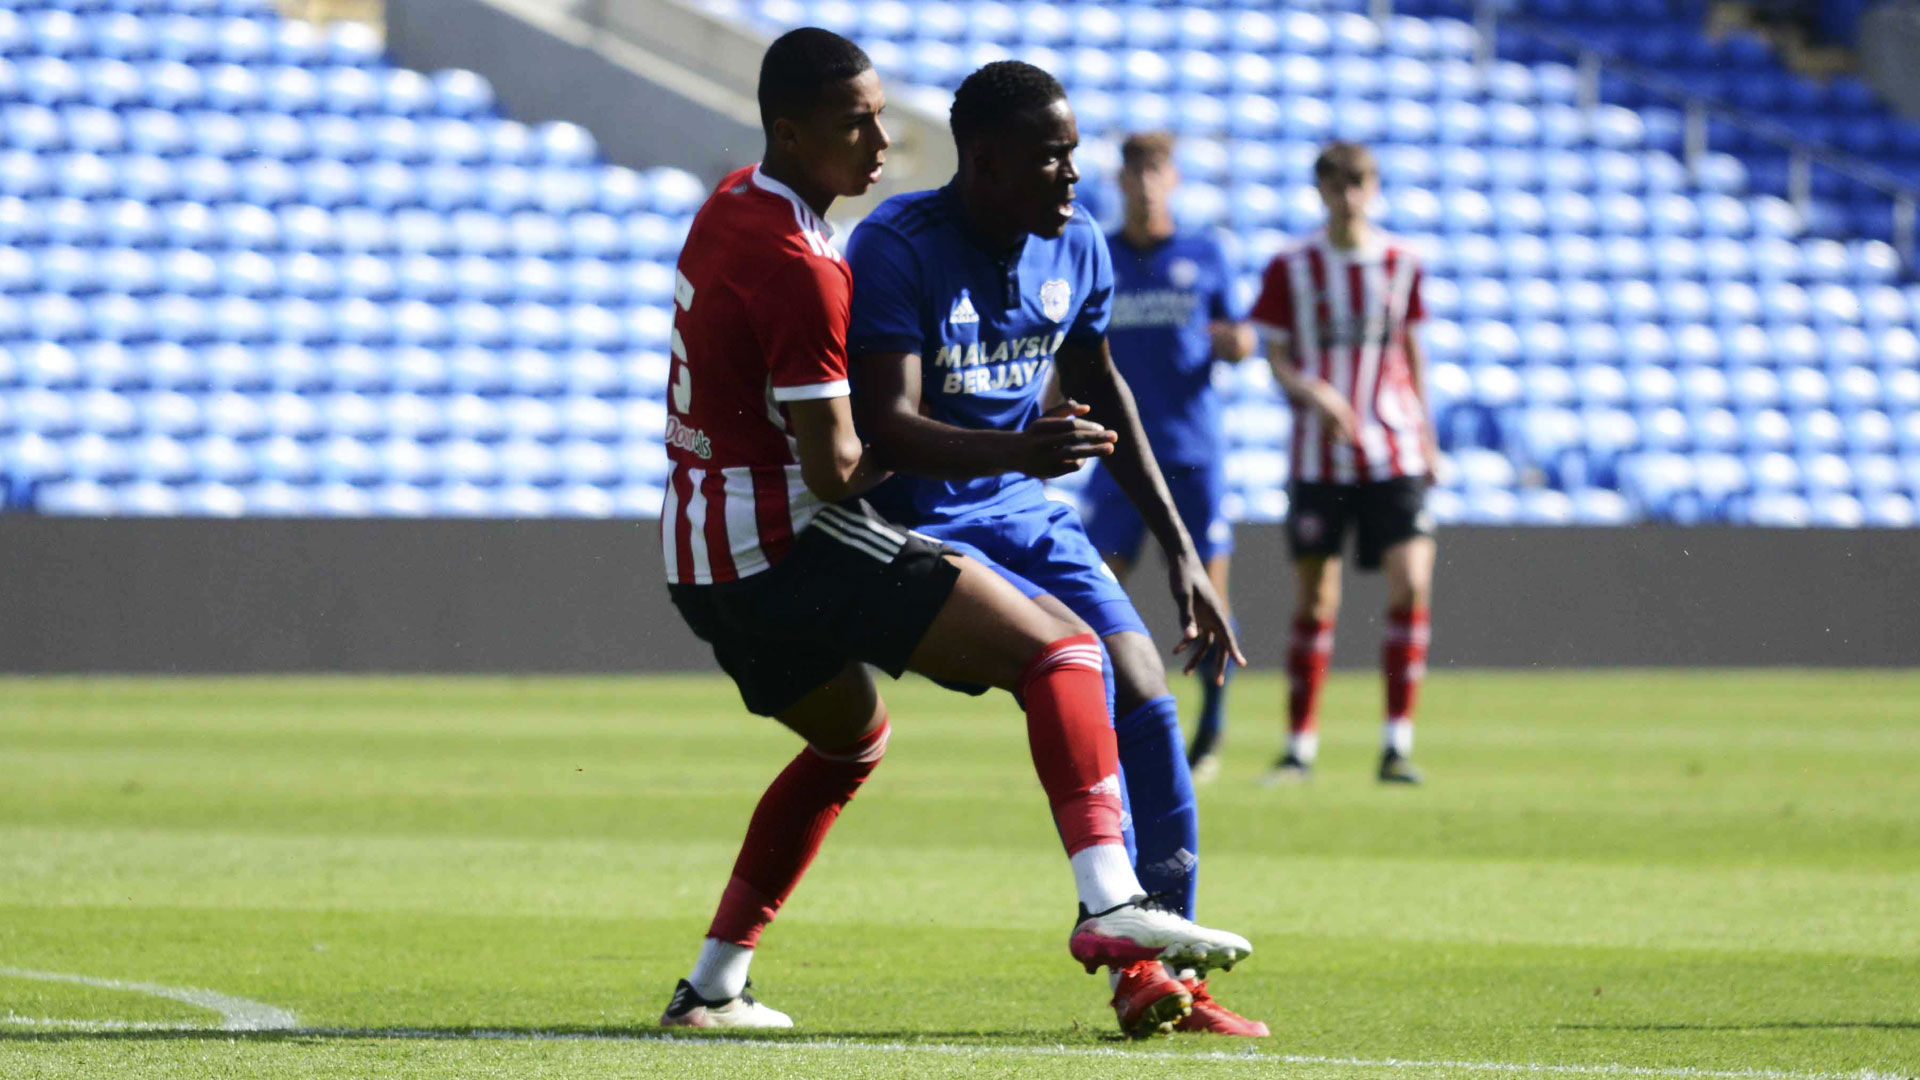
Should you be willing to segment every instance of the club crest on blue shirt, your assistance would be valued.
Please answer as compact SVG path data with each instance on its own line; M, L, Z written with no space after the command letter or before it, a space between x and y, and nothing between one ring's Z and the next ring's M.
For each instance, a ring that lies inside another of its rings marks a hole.
M1198 277L1199 265L1191 259L1179 258L1171 261L1168 265L1168 279L1176 288L1187 289L1193 286Z
M1065 279L1053 279L1047 281L1041 286L1039 294L1043 313L1046 318L1057 322L1065 318L1070 308L1071 298L1071 286Z

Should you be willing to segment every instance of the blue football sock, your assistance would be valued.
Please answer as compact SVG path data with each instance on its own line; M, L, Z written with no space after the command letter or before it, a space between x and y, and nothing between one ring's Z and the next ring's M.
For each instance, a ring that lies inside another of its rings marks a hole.
M1202 688L1202 702L1195 735L1187 757L1190 763L1215 751L1223 726L1226 691L1234 676L1235 664L1229 663L1226 669L1226 682L1216 685L1213 680L1212 673L1216 650L1208 650L1194 672ZM1237 638L1239 631L1236 621L1231 625Z
M1194 917L1198 862L1198 829L1197 810L1179 722L1177 700L1170 694L1150 700L1119 720L1116 726L1125 790L1130 798L1137 849L1136 872L1148 893L1164 893L1188 919Z

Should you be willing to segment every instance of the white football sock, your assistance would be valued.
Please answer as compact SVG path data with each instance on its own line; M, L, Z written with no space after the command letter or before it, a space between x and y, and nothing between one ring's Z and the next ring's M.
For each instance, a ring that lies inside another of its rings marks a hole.
M1071 856L1070 861L1080 902L1092 913L1104 911L1125 903L1144 893L1122 843L1094 844Z
M1383 727L1383 749L1392 751L1403 757L1410 756L1413 748L1414 726L1411 719L1401 718L1387 720Z
M739 996L745 989L754 949L708 937L703 943L700 953L688 979L697 994L708 1001L727 1001Z
M1307 731L1289 734L1288 753L1303 764L1312 765L1316 761L1319 744L1319 736L1317 731Z

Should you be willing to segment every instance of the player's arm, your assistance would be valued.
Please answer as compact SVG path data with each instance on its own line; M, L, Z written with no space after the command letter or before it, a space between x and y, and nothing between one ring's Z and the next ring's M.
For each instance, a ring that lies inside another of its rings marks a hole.
M834 397L788 402L787 409L794 431L803 479L811 492L823 500L835 502L862 494L890 475L857 434L849 397L840 395Z
M1416 266L1409 285L1404 330L1404 347L1413 391L1419 403L1422 432L1422 445L1430 472L1437 477L1440 471L1440 450L1429 398L1428 368L1423 346L1417 332L1425 319L1422 291L1423 272Z
M1255 355L1257 344L1255 330L1250 322L1216 319L1209 323L1209 332L1214 357L1236 363Z
M861 439L853 419L845 344L849 318L849 283L843 268L827 260L795 256L771 272L757 293L760 302L749 306L749 319L769 364L768 393L784 409L791 425L804 483L814 495L831 502L859 495L884 479L887 473Z
M853 231L846 258L856 284L851 310L850 336L855 413L861 430L889 469L932 479L959 480L1019 472L1047 479L1076 470L1085 459L1108 453L1113 436L1092 424L1072 418L1044 418L1020 432L960 428L922 415L922 352L926 339L920 313L929 302L918 253L902 234L871 219Z
M1105 464L1117 485L1124 491L1165 553L1173 595L1182 621L1183 637L1175 652L1193 649L1187 668L1188 672L1211 650L1216 657L1215 679L1223 678L1228 660L1245 663L1227 621L1225 605L1216 594L1177 511L1141 425L1131 391L1113 363L1105 335L1093 339L1067 340L1055 354L1060 388L1070 407L1077 403L1086 410L1086 416L1119 435Z
M1351 441L1357 437L1357 425L1350 402L1326 381L1305 373L1299 362L1291 334L1269 326L1266 330L1268 363L1283 394L1296 409L1310 409L1320 414L1340 438Z
M1409 326L1404 345L1413 392L1419 404L1422 435L1422 445L1430 471L1436 474L1440 471L1440 450L1428 393L1428 369L1423 347L1413 326Z
M1258 347L1256 332L1244 309L1234 298L1234 278L1225 252L1216 240L1210 243L1206 251L1211 287L1207 290L1206 303L1212 352L1215 357L1234 363L1243 361L1255 355Z
M890 470L933 479L960 480L1018 472L1042 478L1056 477L1077 470L1086 459L1111 453L1115 434L1078 417L1046 417L1019 431L979 430L949 425L921 414L922 358L914 353L859 354L853 362L855 401L860 427Z
M1296 337L1289 328L1293 326L1296 301L1287 255L1274 258L1265 272L1260 293L1253 306L1251 319L1260 329L1266 340L1267 359L1276 381L1296 411L1307 409L1318 413L1340 439L1350 442L1356 440L1358 427L1351 404L1329 383L1307 373Z

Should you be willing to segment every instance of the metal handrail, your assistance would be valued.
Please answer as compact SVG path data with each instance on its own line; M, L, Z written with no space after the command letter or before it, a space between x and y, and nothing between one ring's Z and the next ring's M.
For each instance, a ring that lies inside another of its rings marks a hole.
M1920 223L1920 188L1875 163L1825 144L1804 139L1785 126L1702 97L1677 80L1646 70L1563 30L1528 19L1500 14L1500 0L1459 0L1463 7L1471 6L1472 21L1480 38L1476 60L1485 67L1494 61L1496 33L1502 22L1522 29L1571 57L1579 74L1581 103L1589 107L1599 104L1602 74L1612 73L1679 106L1685 115L1684 164L1697 177L1708 152L1708 122L1717 119L1788 152L1788 199L1805 215L1812 202L1812 169L1817 165L1891 198L1893 245L1909 270L1916 266L1916 225ZM1393 0L1370 0L1370 15L1382 22L1393 13Z

